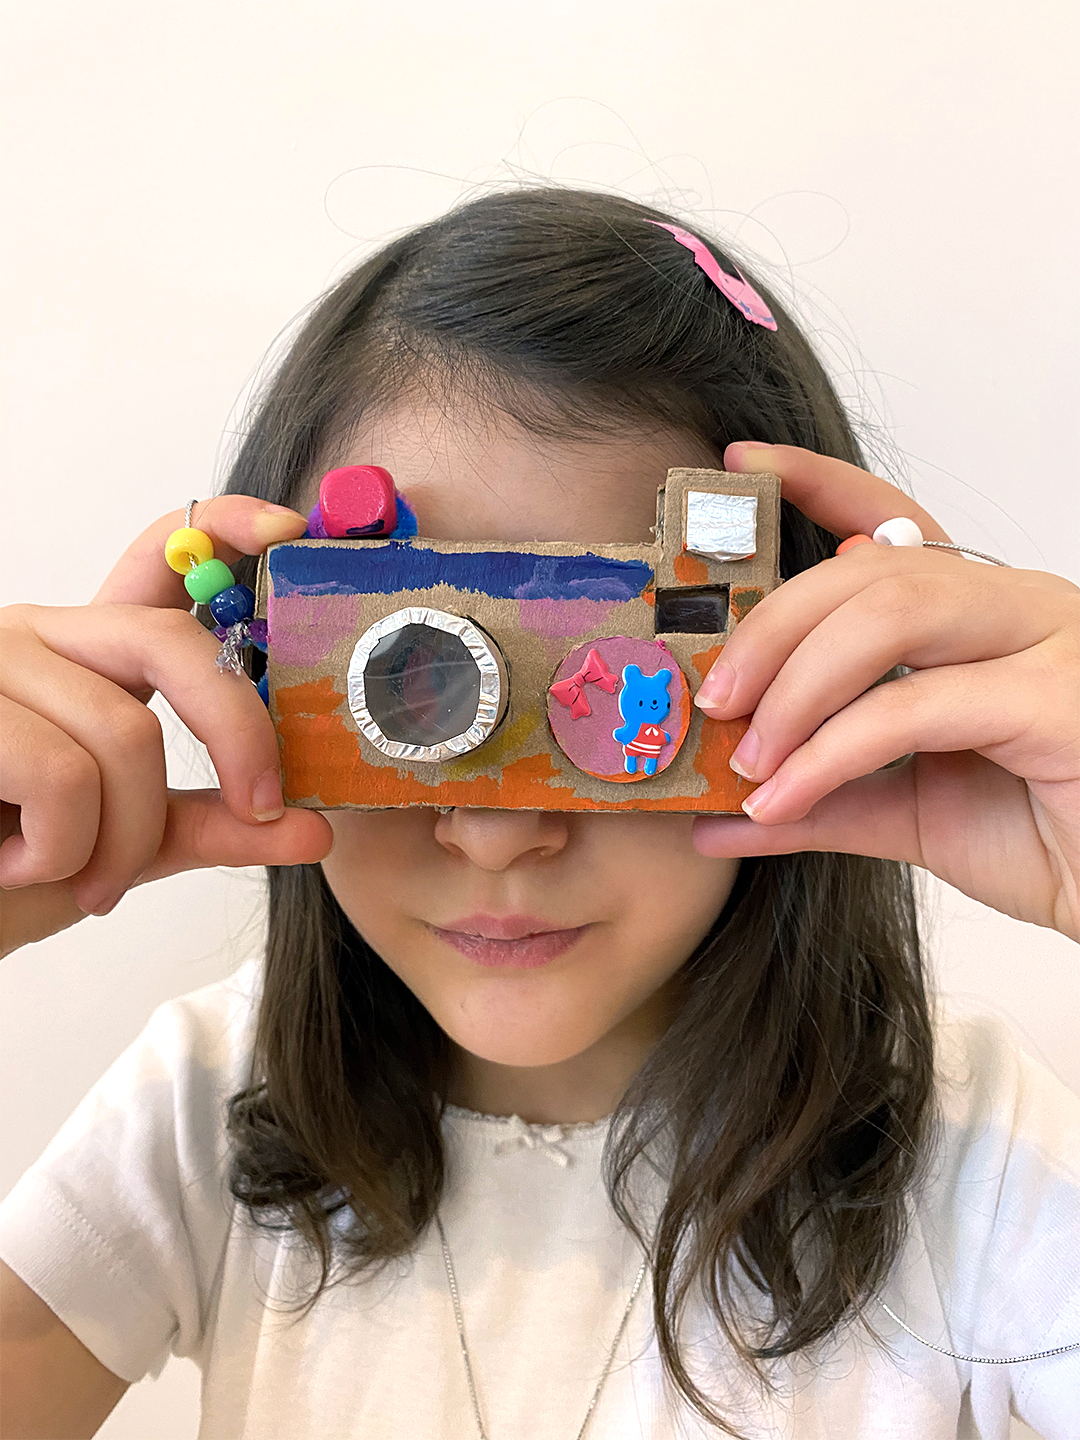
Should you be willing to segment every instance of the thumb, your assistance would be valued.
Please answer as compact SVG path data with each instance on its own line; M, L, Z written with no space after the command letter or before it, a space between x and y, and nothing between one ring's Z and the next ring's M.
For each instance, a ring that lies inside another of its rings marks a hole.
M280 819L255 826L236 819L226 807L218 789L169 791L166 824L162 844L152 864L140 879L141 883L197 868L313 864L325 858L333 845L333 831L324 816L317 811L295 808L287 809Z

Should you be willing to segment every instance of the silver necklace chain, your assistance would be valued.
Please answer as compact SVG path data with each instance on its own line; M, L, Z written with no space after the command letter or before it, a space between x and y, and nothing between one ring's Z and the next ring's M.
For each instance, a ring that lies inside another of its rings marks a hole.
M439 1234L446 1273L451 1296L470 1398L477 1430L480 1440L489 1440L481 1413L471 1360L466 1338L463 1314L453 1265L441 1218L436 1214L435 1219ZM630 1317L631 1311L643 1283L648 1267L647 1257L640 1267L601 1375L597 1383L575 1440L582 1440L599 1399Z
M973 548L946 542L929 541L923 540L923 548L935 548L962 553L1003 568L1013 568L1002 560Z
M1080 1349L1080 1341L1053 1348L1018 1356L1004 1357L983 1357L959 1354L929 1341L918 1334L896 1315L889 1306L879 1301L881 1307L904 1331L921 1344L952 1359L967 1363L995 1365L1014 1365L1047 1358Z
M452 1260L441 1218L435 1215L464 1365L469 1394L479 1440L490 1440L481 1413L472 1364L466 1338L463 1314ZM909 1335L925 1347L960 1362L993 1365L1014 1365L1048 1358L1080 1349L1080 1341L1023 1355L1007 1357L986 1357L961 1354L931 1342L913 1330L884 1302L878 1301L885 1313ZM646 1274L648 1263L647 1259L642 1262L602 1372L594 1390L575 1440L582 1440L598 1402Z

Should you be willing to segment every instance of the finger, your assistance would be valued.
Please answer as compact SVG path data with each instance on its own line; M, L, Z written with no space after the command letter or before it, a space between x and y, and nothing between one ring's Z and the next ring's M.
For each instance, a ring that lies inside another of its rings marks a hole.
M857 533L871 534L884 520L904 516L916 521L925 539L949 541L949 537L936 521L903 490L851 464L798 447L743 441L728 445L724 457L725 469L741 473L774 473L780 476L782 496L818 525L842 539Z
M713 857L741 857L823 851L903 861L932 872L978 898L981 887L977 880L980 870L1020 877L1012 895L1001 889L995 902L1006 913L1031 919L1031 871L1015 865L1015 856L1039 841L1025 783L979 755L969 752L916 755L903 767L853 780L822 798L801 821L763 825L742 817L699 817L691 835L698 852ZM1054 925L1054 895L1060 891L1060 877L1047 865L1041 879L1045 897L1041 924ZM991 807L1009 822L987 829L972 825L972 807Z
M320 812L291 807L275 822L255 827L239 822L223 804L220 792L213 790L169 791L165 831L160 851L142 879L147 881L200 867L316 864L328 855L333 843L333 833L327 820Z
M1011 660L994 660L912 673L868 691L831 718L781 764L773 776L750 795L742 807L760 824L785 824L804 818L817 801L851 779L865 776L912 752L974 751L996 760L1032 727L1029 689L1008 674Z
M0 846L0 886L11 888L65 878L79 872L91 857L97 835L100 806L100 777L94 759L61 729L6 697L0 695L0 722L4 733L3 800L20 807L20 833L11 834Z
M125 603L190 610L193 602L185 589L184 577L170 568L164 557L164 544L173 531L185 525L186 511L178 510L155 521L124 552L95 597L95 603ZM193 526L204 531L212 540L216 557L231 565L242 555L259 555L271 544L300 537L306 529L307 520L296 511L248 496L226 495L197 505L192 517Z
M911 766L854 780L824 797L805 817L791 823L761 824L746 816L703 816L695 818L691 838L698 852L709 857L739 858L813 851L826 851L890 859L924 865L914 818L913 770Z
M208 747L228 808L241 819L254 824L277 818L282 810L279 751L272 721L248 677L218 670L216 660L221 646L193 617L176 611L119 606L58 608L28 607L22 612L40 641L55 653L136 694L159 690L189 730Z
M85 912L79 907L72 896L70 883L65 880L27 886L7 892L0 908L0 958L25 945L42 940L86 918Z
M1047 622L1040 607L1017 604L1017 591L1042 579L1024 572L996 572L943 552L866 545L819 564L795 576L773 591L740 622L698 693L695 703L717 719L751 714L791 653L834 612L876 586L878 598L873 601L899 615L907 612L922 594L948 605L950 594L967 596L965 603L1015 607L1005 618L1001 654L1034 642L1046 634Z
M74 895L83 910L95 914L102 906L107 912L158 852L165 823L166 765L160 723L154 714L123 689L94 672L58 656L34 636L11 631L6 648L10 652L5 687L10 698L55 725L93 758L100 777L100 818L92 855L73 885ZM33 655L19 655L33 648ZM24 807L24 829L28 811Z
M862 695L898 664L920 670L1001 658L1024 650L1045 639L1049 621L1037 608L1018 605L1014 588L973 583L965 574L882 576L827 615L782 659L793 637L771 623L765 643L753 649L739 668L739 688L747 707L753 709L753 721L733 757L733 769L751 779L763 780L831 717ZM779 671L770 679L769 669L762 670L759 649L767 652L766 663L782 657ZM802 628L805 617L788 612L793 627ZM763 683L767 686L759 699L756 692Z

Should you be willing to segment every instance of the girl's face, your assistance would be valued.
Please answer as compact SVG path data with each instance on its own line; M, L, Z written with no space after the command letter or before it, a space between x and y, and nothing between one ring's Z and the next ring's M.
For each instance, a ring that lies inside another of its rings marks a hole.
M473 1108L542 1121L593 1119L607 1114L672 1017L679 1000L678 971L715 921L733 885L738 861L704 858L691 847L691 816L641 813L598 814L418 808L376 812L331 812L335 848L322 864L329 884L355 928L421 1001L454 1044L455 1076L450 1098ZM510 421L405 408L367 424L338 463L385 465L417 510L422 535L455 540L649 541L657 491L669 467L717 464L706 448L676 431L577 442L539 440Z

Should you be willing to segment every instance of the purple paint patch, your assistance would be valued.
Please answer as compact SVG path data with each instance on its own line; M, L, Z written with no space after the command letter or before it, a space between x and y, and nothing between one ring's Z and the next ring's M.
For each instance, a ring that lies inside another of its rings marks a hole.
M583 598L569 599L519 599L519 625L522 630L532 632L547 638L563 638L586 633L603 625L614 608L621 602Z
M570 761L579 769L598 778L624 783L648 779L639 767L637 773L626 773L623 746L613 738L613 731L623 723L618 700L623 687L621 676L625 665L636 664L647 677L666 667L672 674L669 690L673 706L663 728L673 737L660 754L657 773L665 769L675 757L689 727L688 689L680 668L663 642L631 637L602 637L577 646L567 655L553 677L555 684L568 678L581 669L593 648L609 670L621 678L612 696L595 685L585 686L591 714L571 719L570 708L548 693L548 719L556 742Z
M268 603L268 631L273 648L275 662L284 665L309 666L321 663L342 639L354 633L358 627L360 597L356 594L330 595L315 599L305 596L278 596L271 594Z

